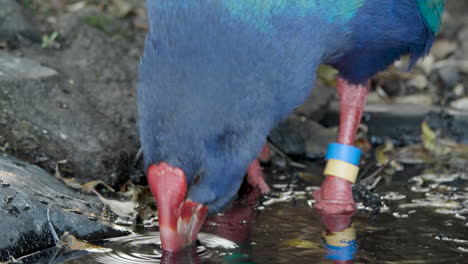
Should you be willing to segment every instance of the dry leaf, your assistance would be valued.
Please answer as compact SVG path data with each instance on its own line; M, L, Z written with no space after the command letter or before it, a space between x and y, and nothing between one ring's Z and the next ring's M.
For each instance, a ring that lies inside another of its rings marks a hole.
M400 149L399 148L399 153L395 160L398 162L405 164L417 164L432 163L433 159L429 152L421 145L419 144L415 144L417 145L412 145L404 147Z
M288 246L299 248L316 249L322 249L322 247L310 241L301 239L291 239L284 241L284 244Z
M317 71L317 77L322 80L325 84L329 86L334 87L336 86L336 80L338 73L338 71L334 68L332 66L326 65L320 65Z
M128 218L133 218L135 217L137 213L135 209L136 205L136 204L133 200L125 201L114 200L105 198L99 193L96 190L92 189L93 192L98 196L100 200L110 208L112 212L121 217Z
M386 139L384 144L376 148L375 155L377 163L377 166L384 166L390 163L389 166L397 170L402 170L403 166L395 160L394 154L395 150L393 143L388 139Z
M90 193L96 186L100 184L104 186L108 189L112 191L113 192L115 192L115 190L111 187L101 180L95 180L91 181L81 185L81 190L83 190Z
M65 246L73 250L85 250L89 252L101 253L108 252L112 251L112 249L98 246L82 241L81 241L71 234L67 232L66 232L61 236L60 241L61 245Z
M453 142L438 139L438 136L435 131L432 130L426 122L422 122L421 127L421 139L424 147L436 156L440 156L445 155L451 152L451 146L454 146Z
M101 180L96 180L88 182L84 184L80 184L75 178L71 177L63 177L60 171L60 169L59 165L61 164L65 164L69 161L67 160L61 160L56 162L55 169L55 177L59 179L63 182L68 186L74 189L80 190L89 193L91 193L94 188L98 185L101 184L113 192L115 192L115 190L111 187Z

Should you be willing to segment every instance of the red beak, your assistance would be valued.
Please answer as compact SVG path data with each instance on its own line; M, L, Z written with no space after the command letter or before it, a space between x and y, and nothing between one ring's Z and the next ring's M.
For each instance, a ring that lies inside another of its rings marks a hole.
M185 199L187 191L187 182L184 172L179 168L171 166L163 162L157 165L150 165L147 172L148 181L153 195L157 202L158 207L159 225L163 250L172 251L177 251L195 242L199 231L206 217L208 210L206 206Z

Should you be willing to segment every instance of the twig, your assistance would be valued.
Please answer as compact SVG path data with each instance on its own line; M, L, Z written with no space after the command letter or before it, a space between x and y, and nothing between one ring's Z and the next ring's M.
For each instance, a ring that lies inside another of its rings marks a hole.
M47 215L48 225L53 238L56 245L57 246L61 245L60 244L60 240L52 224L50 217L50 208L47 208Z
M295 161L284 152L278 147L270 141L268 141L272 150L285 159L288 164L294 167L301 168L303 169L308 167L305 164Z
M143 152L142 147L140 147L133 160L133 163L132 167L135 167L137 164L139 160L142 155Z
M369 181L371 180L379 174L385 169L401 154L405 152L405 150L403 149L396 153L391 157L389 159L384 165L380 167L369 176L362 180L361 179L361 184L366 185L366 180ZM372 187L373 188L376 186ZM374 185L373 183L372 185Z

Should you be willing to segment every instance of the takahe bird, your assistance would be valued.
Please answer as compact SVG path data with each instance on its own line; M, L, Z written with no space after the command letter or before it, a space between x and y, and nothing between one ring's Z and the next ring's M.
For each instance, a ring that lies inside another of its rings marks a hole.
M233 199L243 180L246 170L260 152L271 129L306 98L314 83L317 67L324 62L339 69L338 91L341 105L339 143L352 145L368 92L368 81L371 76L387 67L403 54L411 54L411 64L428 52L439 28L445 0L148 0L147 5L150 27L141 61L138 93L139 129L149 184L157 201L162 245L165 250L175 251L193 242L207 214L219 211ZM315 193L316 208L328 213L339 213L355 210L349 181L338 177L328 175L319 192Z

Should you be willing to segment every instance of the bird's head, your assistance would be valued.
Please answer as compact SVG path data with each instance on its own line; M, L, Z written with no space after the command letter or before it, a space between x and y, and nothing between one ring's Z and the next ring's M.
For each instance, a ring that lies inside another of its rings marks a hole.
M175 251L188 245L192 244L195 240L208 211L208 207L204 204L195 202L187 198L187 179L185 174L180 168L174 167L164 162L157 165L150 165L147 172L148 181L152 192L158 204L159 223L162 241L162 245L164 249Z
M157 202L162 244L164 250L175 251L194 242L197 234L207 214L217 212L227 206L239 189L248 166L260 151L268 133L279 114L267 115L278 103L274 94L263 92L279 82L280 78L275 75L275 82L266 77L269 65L278 65L269 59L272 52L269 43L260 46L255 40L256 31L239 28L232 23L224 22L223 9L213 7L206 9L198 2L189 8L187 1L170 1L174 9L158 6L159 1L148 1L150 27L140 65L138 95L138 126L145 159L146 171L150 187Z
M218 150L207 148L197 151L200 141L196 140L191 144L185 143L193 150L188 152L184 151L185 147L180 145L179 151L175 148L170 151L166 149L171 143L164 147L151 145L147 149L147 176L150 188L157 203L162 246L164 250L175 251L191 245L196 241L197 235L205 219L209 213L215 213L226 207L235 196L242 182L250 158L245 157L238 153L234 158L232 152L226 149ZM223 143L215 142L219 148Z

